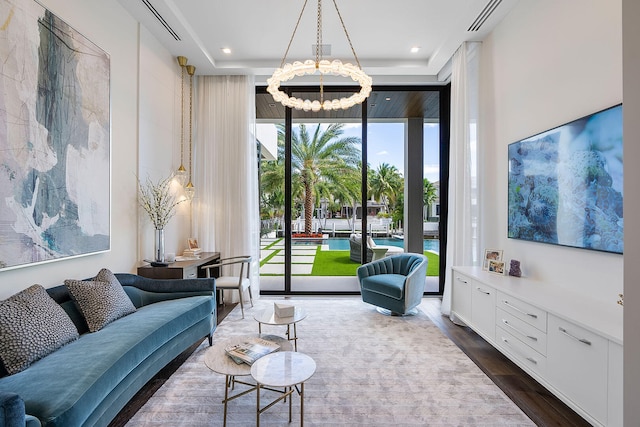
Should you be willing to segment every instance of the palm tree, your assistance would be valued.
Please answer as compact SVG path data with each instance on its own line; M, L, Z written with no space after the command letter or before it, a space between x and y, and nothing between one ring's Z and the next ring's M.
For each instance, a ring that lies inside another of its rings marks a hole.
M339 194L343 197L353 192L353 180L357 173L357 168L360 155L360 139L356 137L350 137L342 138L344 124L331 124L323 131L319 123L311 135L305 124L299 124L297 132L292 132L292 197L301 199L304 207L305 221L305 233L312 233L312 221L315 204L320 195L334 195ZM284 136L285 128L283 124L278 124L278 159L284 159ZM260 177L263 181L271 178L265 173ZM279 166L284 173L283 160Z
M437 189L435 185L428 180L429 179L423 178L423 204L426 208L426 212L427 218L429 215L429 210L431 205L437 198Z
M389 207L394 205L399 195L403 190L403 177L395 166L390 165L386 163L381 163L372 175L370 175L370 191L373 198L381 202L384 206L387 213L389 212Z

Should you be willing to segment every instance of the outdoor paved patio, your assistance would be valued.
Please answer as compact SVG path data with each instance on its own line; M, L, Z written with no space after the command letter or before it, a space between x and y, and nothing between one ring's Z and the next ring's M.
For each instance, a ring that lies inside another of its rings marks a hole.
M306 245L292 245L292 273L293 277L292 284L301 290L308 290L318 284L322 284L322 291L359 291L359 285L356 277L315 277L311 275L316 253L319 246L324 250L329 250L328 245L304 244ZM260 262L276 253L268 262L260 267L261 285L261 290L281 290L283 286L283 280L285 263L284 250L284 240L280 238L263 238L261 241ZM438 277L426 277L425 291L437 292L439 285Z

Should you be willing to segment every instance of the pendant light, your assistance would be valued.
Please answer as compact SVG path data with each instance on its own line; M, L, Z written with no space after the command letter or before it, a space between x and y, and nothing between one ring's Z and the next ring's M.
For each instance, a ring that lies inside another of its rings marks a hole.
M175 174L175 178L181 186L184 186L187 181L187 172L184 166L184 160L183 158L184 148L184 80L185 68L187 64L187 58L183 56L178 56L177 59L178 63L181 68L181 124L180 147L180 165Z
M190 81L189 88L190 92L189 97L189 168L188 172L189 180L185 188L186 197L190 200L192 200L194 196L195 192L195 187L192 182L192 153L193 149L192 138L192 115L193 93L193 76L195 72L196 67L192 65L187 65L186 70L190 77Z

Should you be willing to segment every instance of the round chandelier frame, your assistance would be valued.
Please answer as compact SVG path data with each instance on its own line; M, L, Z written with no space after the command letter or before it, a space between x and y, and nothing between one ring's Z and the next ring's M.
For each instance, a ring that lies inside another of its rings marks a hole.
M280 102L284 106L306 111L312 111L346 109L363 102L370 94L372 87L372 79L362 69L354 49L335 0L333 2L339 18L357 65L350 63L344 63L337 59L330 61L322 58L322 0L318 0L317 15L316 50L316 56L315 61L310 59L303 62L297 61L290 63L285 63L290 47L307 4L307 0L305 0L302 10L300 14L281 64L267 81L268 85L267 90L273 97L276 102ZM291 97L280 89L281 83L306 75L316 75L320 75L320 100L313 100ZM360 85L361 89L349 97L330 100L324 100L323 79L325 75L349 77Z

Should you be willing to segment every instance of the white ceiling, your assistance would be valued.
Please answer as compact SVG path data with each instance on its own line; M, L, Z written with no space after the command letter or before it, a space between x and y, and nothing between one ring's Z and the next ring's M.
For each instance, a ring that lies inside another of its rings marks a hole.
M356 53L364 71L373 77L374 84L427 84L448 80L448 62L462 42L483 39L519 0L336 0L339 9ZM280 65L305 0L119 0L120 4L145 27L174 55L187 56L189 64L196 66L196 75L251 74L256 76L256 83L264 83L276 67ZM325 59L339 58L344 62L354 62L354 58L336 12L333 0L325 0L322 4L323 44L331 44L331 55L325 55ZM317 0L307 0L307 5L287 57L287 62L316 58L312 48L316 41ZM474 20L487 14L487 18L478 31L468 31ZM180 39L176 41L157 16L161 17ZM417 53L409 52L413 46L421 47ZM221 49L227 47L233 51L226 55ZM156 10L156 16L150 11L150 7Z

